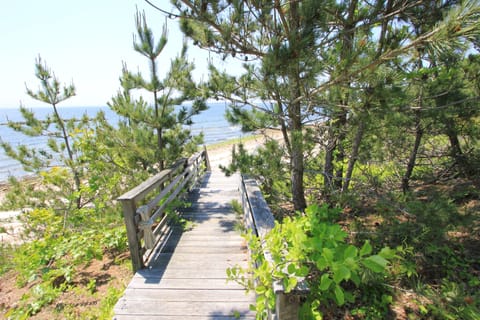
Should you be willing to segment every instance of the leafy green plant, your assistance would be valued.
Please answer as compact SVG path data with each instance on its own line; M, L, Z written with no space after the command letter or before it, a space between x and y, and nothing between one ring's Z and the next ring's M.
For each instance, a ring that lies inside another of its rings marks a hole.
M443 279L439 287L428 286L425 291L425 295L432 302L425 305L426 312L434 318L452 320L456 319L475 320L480 319L480 296L477 290L468 287L467 285Z
M257 148L254 153L250 154L245 148L242 143L232 147L232 162L227 166L220 165L222 171L229 175L237 171L243 174L249 175L261 181L261 188L266 197L266 200L272 203L277 203L289 198L291 193L287 182L288 180L287 165L284 160L285 150L276 140L267 140L264 145Z
M397 258L395 250L385 247L377 254L372 254L373 250L371 245L367 240L360 248L346 242L347 233L335 221L340 211L323 206L311 205L306 209L304 214L300 214L293 218L287 217L281 223L277 222L274 228L261 240L250 234L247 237L253 255L251 260L257 262L257 267L252 266L248 271L240 268L232 268L227 271L229 278L237 281L255 291L258 295L256 306L257 318L263 318L267 313L267 309L273 309L275 305L275 298L273 290L273 281L280 281L284 286L286 293L294 289L298 283L298 279L305 279L310 287L310 292L302 309L302 318L313 318L324 313L328 314L331 310L354 302L358 296L362 296L362 291L372 288L387 276L389 267L389 262ZM383 288L380 292L380 303L385 313L385 307L392 301L387 289ZM267 249L271 255L272 261L267 261L262 253ZM250 272L257 283L254 287L253 281L247 277Z
M97 283L96 279L90 279L90 280L86 286L87 290L92 294L96 292L97 288Z
M13 246L7 244L2 242L0 242L0 276L10 270L15 266L12 262L12 257L15 251Z
M243 210L242 205L239 201L235 200L232 200L231 203L232 209L235 213L236 217L236 221L234 226L235 230L239 231L239 232L243 233L246 231L244 226L243 219Z
M99 310L98 319L111 319L113 316L113 309L116 303L119 299L123 293L123 289L119 289L112 287L111 286L108 290L106 295L102 300L100 304Z
M44 306L49 304L53 302L60 294L60 293L67 288L63 285L58 287L54 286L51 283L45 282L34 286L32 290L27 294L23 296L19 303L17 307L9 310L5 315L10 319L26 319L33 315L37 314Z
M104 253L118 254L126 250L127 244L125 227L113 226L107 229L101 226L95 227L91 224L89 229L79 233L57 232L62 229L60 222L55 229L55 224L48 225L45 221L49 221L52 216L48 211L35 209L32 213L35 228L44 229L44 237L21 245L13 254L13 266L18 273L17 280L18 285L23 287L28 284L35 286L10 313L14 319L21 318L37 313L46 305L52 303L61 292L72 289L74 285L73 280L77 269L88 264L95 259L101 259ZM94 278L86 287L92 294L96 289L96 282Z

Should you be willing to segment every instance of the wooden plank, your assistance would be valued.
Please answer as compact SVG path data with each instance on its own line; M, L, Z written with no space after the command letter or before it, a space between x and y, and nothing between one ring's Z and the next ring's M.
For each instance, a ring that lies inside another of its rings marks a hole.
M194 289L211 290L219 289L228 290L240 290L245 293L244 287L233 281L227 281L226 276L222 278L202 278L198 279L184 278L173 278L173 279L161 277L157 274L153 274L146 278L136 274L131 281L127 289L152 289L156 290L169 289L177 289L181 290L185 289L196 290Z
M220 275L225 273L227 268L230 268L236 265L246 268L248 265L246 258L245 260L235 259L230 260L226 259L210 260L194 261L196 260L158 260L152 263L150 266L153 269L163 269L167 268L165 274L174 272L178 270L178 274L188 272L189 269L194 272L199 269L210 269L211 274L215 275L219 274Z
M226 229L224 224L197 224L193 221L193 229L187 231L188 233L201 235L201 234L205 235L212 234L210 235L215 235L218 237L229 234L237 232L234 228L236 224L232 224L229 229Z
M113 318L115 320L156 320L185 319L183 315L177 316L167 315L169 316L155 315L140 315L118 315ZM210 315L208 316L195 316L194 319L197 320L233 320L252 319L256 319L255 315L238 315L240 316L234 315L229 316L227 315Z
M224 219L222 218L236 219L236 217L232 209L227 210L224 208L220 208L211 207L207 208L193 208L184 210L180 217L194 219L197 217L200 218L219 218Z
M118 198L117 200L144 198L146 194L147 194L159 186L167 180L170 174L177 171L177 170L185 165L187 159L181 159L176 162L173 166L169 168L164 170L148 179L139 185L127 192Z
M229 222L237 222L241 223L241 220L236 218L235 216L232 216L232 213L227 213L219 211L212 210L210 211L209 209L209 211L201 213L190 213L182 215L182 219L183 218L193 222L201 222L210 221L218 223Z
M173 243L172 245L167 244L161 249L169 247L171 248L178 247L176 248L191 247L204 247L208 246L223 247L227 247L232 249L237 248L241 248L245 246L245 241L242 239L238 239L227 237L223 241L218 241L218 235L217 240L213 239L216 236L212 236L209 232L208 235L194 236L190 238L184 238L183 236L178 244ZM207 239L203 240L201 239L207 237L211 237L213 238L208 240Z
M172 290L165 289L163 290L158 290L146 288L127 288L125 294L130 296L129 300L134 301L150 301L155 300L164 302L168 302L172 301L177 302L212 302L216 301L221 302L229 302L240 301L253 303L256 299L252 296L246 295L244 290L227 290L229 289L220 290L216 288L212 289L194 289Z
M238 188L232 181L228 181L228 182L222 185L218 181L214 181L215 185L214 187L210 186L201 186L198 188L194 189L190 192L188 196L192 198L196 196L206 197L214 194L225 197L229 196L233 197L237 197L239 196L238 192Z
M156 262L169 261L172 263L179 261L191 261L196 262L200 265L205 263L219 261L243 261L246 257L246 253L239 250L232 250L229 254L221 253L215 253L199 252L199 255L184 254L176 252L171 253L167 252L161 252L155 256ZM240 247L231 246L224 246L232 249ZM201 246L196 246L200 250Z
M192 231L192 234L211 234L220 237L217 241L221 241L220 239L225 235L230 233L237 232L237 223L232 221L228 221L221 223L214 223L207 221L197 221L193 223L193 228L196 228Z
M165 246L174 245L182 246L184 244L192 245L192 244L196 243L199 245L203 246L203 242L208 242L214 245L217 243L220 245L225 241L232 241L236 242L245 243L244 238L239 236L238 232L234 230L227 231L219 225L203 225L201 229L199 225L192 224L194 229L180 233L173 233L169 236L168 240L165 244Z
M187 231L182 234L172 235L171 239L177 238L183 242L186 241L197 241L200 243L203 241L208 241L219 242L219 234L208 234L210 233L204 234L193 231ZM240 241L244 242L245 240L236 232L221 232L222 241L226 240L231 241Z
M243 315L254 315L253 311L249 310L248 303L243 303L224 301L218 301L198 302L194 301L186 302L178 302L160 303L157 301L146 301L120 300L117 304L114 310L116 315L126 314L135 315L133 314L150 315L179 316L187 317L204 316L216 316L214 315L232 316L236 313Z
M224 261L243 261L247 259L245 253L236 253L234 252L229 254L219 253L207 253L200 255L196 255L176 253L161 253L156 257L158 262L168 261L170 263L192 262L200 264L204 263Z
M247 251L247 245L242 246L238 245L232 246L218 246L216 245L192 246L183 245L175 248L166 247L162 252L167 252L184 253L193 254L216 253L229 253L237 251L242 252Z
M160 275L165 278L170 279L227 279L226 273L226 269L227 268L223 267L218 269L208 268L201 269L197 268L181 269L174 270L169 268L165 270L165 269L161 268L159 269L155 268L151 269L155 271Z
M196 228L191 231L188 231L194 234L201 234L205 235L209 234L212 235L216 235L217 237L222 237L223 235L230 234L234 232L238 232L237 229L237 224L235 223L230 223L226 224L226 223L221 224L193 223L193 228ZM218 242L221 242L220 238L219 238Z
M205 211L205 213L201 214L186 214L185 216L181 216L187 220L194 222L201 222L210 221L213 223L222 224L226 222L232 222L241 221L241 220L236 218L232 213L229 215L225 215L225 214L213 211ZM215 214L219 214L216 217Z
M261 239L274 227L274 219L268 206L264 199L262 194L256 183L254 179L244 179L245 186L252 211L253 218L256 230Z
M214 209L220 209L224 210L224 212L232 213L234 211L229 203L225 203L225 201L221 201L221 199L215 199L216 202L212 202L212 200L208 200L206 199L204 200L196 201L189 206L181 210L181 212L197 210L200 212L205 210Z

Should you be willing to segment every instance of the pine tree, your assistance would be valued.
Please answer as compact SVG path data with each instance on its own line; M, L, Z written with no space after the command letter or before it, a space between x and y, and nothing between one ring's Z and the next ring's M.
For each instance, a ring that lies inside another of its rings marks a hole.
M425 47L444 47L466 41L478 41L478 0L465 1L453 7L449 14L438 16L435 24L419 33L411 33L408 23L398 23L414 10L425 10L425 2L397 1L316 1L304 0L264 2L244 0L223 2L199 0L177 0L172 2L177 9L182 29L198 46L228 57L245 59L245 71L243 75L234 77L218 71L212 66L211 88L219 97L231 100L237 109L244 105L249 105L275 119L275 124L282 130L286 149L288 153L292 198L295 209L302 210L306 204L303 183L308 142L306 136L307 124L324 121L318 130L317 141L326 141L323 172L325 185L337 189L347 190L349 185L343 186L345 179L350 180L365 129L359 128L355 147L348 153L357 125L375 119L358 118L359 106L368 106L368 99L376 98L364 93L369 87L360 85L375 77L375 72L380 66L388 64L395 65L395 59L403 57ZM248 121L248 127L255 127L255 116L237 116L238 121ZM456 2L447 1L439 4L447 9ZM272 102L265 104L257 104L258 98ZM345 164L351 159L350 169L344 170ZM257 125L266 124L262 119ZM236 110L232 113L239 115L240 111Z
M48 140L46 148L37 149L25 145L13 146L5 142L1 143L7 155L20 162L23 166L25 171L34 173L42 177L42 189L33 191L28 194L13 194L18 206L53 207L57 213L61 212L64 216L64 229L71 209L80 209L89 202L89 198L84 196L85 192L83 181L85 169L77 143L81 133L89 122L86 115L79 119L64 119L59 108L59 104L75 95L75 88L73 84L63 86L55 75L39 56L35 64L35 75L40 83L38 91L33 91L27 87L27 94L35 100L49 104L53 111L44 119L38 119L33 111L21 105L20 110L25 122L17 122L9 121L8 125L15 130L31 137L46 137ZM15 185L19 185L13 176L10 181Z
M150 72L148 79L139 73L130 72L124 62L120 83L122 88L108 105L113 110L122 117L117 128L105 126L103 134L104 144L109 146L105 150L113 164L128 173L140 170L151 174L162 170L179 158L193 152L202 141L202 136L193 136L188 128L192 123L192 117L207 108L204 100L191 76L194 65L187 60L187 48L185 44L179 55L170 62L170 69L162 80L159 76L158 66L160 56L167 43L167 30L165 25L160 40L155 41L153 33L147 24L145 14L137 12L135 17L136 31L133 44L134 50L147 59ZM185 101L193 101L190 108L182 105ZM133 96L134 91L140 92L140 98L136 99ZM148 92L149 98L145 97L144 92Z

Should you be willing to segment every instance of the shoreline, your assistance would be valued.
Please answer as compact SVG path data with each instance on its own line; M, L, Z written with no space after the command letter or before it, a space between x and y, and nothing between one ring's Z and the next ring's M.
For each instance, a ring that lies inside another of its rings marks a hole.
M225 165L231 161L232 150L232 146L240 143L244 144L245 149L251 152L265 143L266 139L282 140L282 136L281 131L274 129L267 129L252 135L231 139L204 146L207 150L211 166L217 167L221 164ZM12 245L22 243L20 238L22 229L22 224L17 217L22 213L23 209L16 210L10 210L0 211L0 243ZM0 181L0 204L1 206L10 187L9 181ZM39 177L32 175L29 175L18 178L22 183L38 183Z
M282 136L280 131L276 129L266 129L261 132L253 133L253 134L235 138L228 139L226 140L204 145L209 153L209 157L212 158L211 154L216 155L226 152L226 151L231 152L231 147L240 143L243 143L247 149L251 149L252 142L259 144L264 144L266 136L273 139L280 140ZM14 178L23 183L34 183L40 178L36 175L28 172L28 174ZM7 192L10 185L9 181L10 177L4 180L0 180L0 206L3 200L3 195Z

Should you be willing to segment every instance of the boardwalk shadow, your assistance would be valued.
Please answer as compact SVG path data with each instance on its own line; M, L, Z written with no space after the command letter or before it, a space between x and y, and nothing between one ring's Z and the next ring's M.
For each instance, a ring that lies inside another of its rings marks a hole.
M245 311L233 310L232 311L227 313L223 312L213 312L209 315L209 319L214 320L220 320L241 319L255 319L255 317L250 310Z
M149 264L145 269L139 270L137 272L138 275L144 277L144 284L155 284L160 282L168 266L172 257L171 253L175 250L181 238L183 232L181 228L173 226L167 233L164 241L160 242L156 247Z
M196 189L189 193L188 200L191 204L191 206L181 210L181 216L195 224L207 223L213 220L218 220L218 226L225 233L235 230L237 222L236 217L231 204L231 201L238 198L238 190L232 191L226 191L220 188L209 188L208 183L211 176L210 175L205 178L200 187L203 189ZM204 189L208 187L208 191Z

